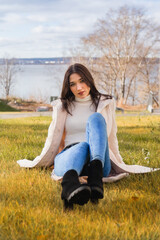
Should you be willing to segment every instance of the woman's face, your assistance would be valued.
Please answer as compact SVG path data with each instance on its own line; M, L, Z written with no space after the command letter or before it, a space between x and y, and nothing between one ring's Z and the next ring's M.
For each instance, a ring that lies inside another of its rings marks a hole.
M86 84L80 75L76 73L72 73L74 74L71 74L69 80L70 88L71 92L75 95L74 96L82 99L89 95L90 91L90 87Z

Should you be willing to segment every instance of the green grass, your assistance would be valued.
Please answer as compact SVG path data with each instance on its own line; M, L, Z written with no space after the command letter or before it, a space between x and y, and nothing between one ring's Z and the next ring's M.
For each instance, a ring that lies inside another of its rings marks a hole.
M50 240L55 239L61 240L65 239L86 240L133 240L160 240L160 172L138 175L132 175L118 182L104 185L105 196L97 206L90 203L83 206L74 206L74 211L66 212L63 211L63 204L60 197L61 189L60 183L52 181L50 177L51 170L31 169L21 169L16 162L16 160L25 158L30 159L34 159L41 151L45 141L51 117L38 117L33 118L8 120L0 120L0 240ZM118 135L120 150L125 162L129 164L142 164L146 166L160 167L160 121L159 116L145 116L129 117L117 116L118 130Z
M14 108L10 107L12 106L7 105L7 100L4 100L0 99L0 112L18 112L18 110Z

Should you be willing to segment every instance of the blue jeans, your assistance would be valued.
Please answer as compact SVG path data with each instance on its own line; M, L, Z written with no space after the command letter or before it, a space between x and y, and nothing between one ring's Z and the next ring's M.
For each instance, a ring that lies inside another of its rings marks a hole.
M91 161L92 161L96 159L100 160L102 162L103 172L103 176L105 177L109 175L111 168L111 163L109 155L108 139L107 135L106 124L104 117L99 113L96 112L91 115L88 119L86 127L86 142L81 142L74 145L68 148L64 148L55 158L54 163L54 173L58 176L62 176L69 170L73 169L77 171L78 175L80 175L85 165Z

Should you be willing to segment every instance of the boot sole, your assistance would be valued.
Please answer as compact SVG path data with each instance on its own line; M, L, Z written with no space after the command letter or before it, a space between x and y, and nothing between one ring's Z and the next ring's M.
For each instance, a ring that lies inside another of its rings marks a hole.
M96 202L96 200L101 199L104 197L103 190L101 188L97 187L93 187L95 186L91 187L91 201L95 202L94 201Z
M67 210L73 210L73 204L68 202L65 198L63 201L64 201L64 208L65 212Z
M87 203L89 201L91 193L91 190L89 186L81 186L75 190L68 196L67 201L70 203L74 204L83 205Z

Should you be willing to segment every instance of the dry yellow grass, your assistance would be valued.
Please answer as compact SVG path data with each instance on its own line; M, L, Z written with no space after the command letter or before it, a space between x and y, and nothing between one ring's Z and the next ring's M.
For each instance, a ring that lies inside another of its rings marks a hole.
M41 117L37 118L32 118L8 120L0 120L0 215L0 240L50 240L55 239L61 240L65 239L88 240L104 240L108 239L119 240L160 240L160 172L141 175L133 175L116 183L108 184L104 184L105 196L97 206L90 203L84 206L75 206L72 212L63 212L63 204L60 197L61 188L60 184L51 180L50 175L50 170L32 169L21 169L15 161L22 158L32 159L40 153L44 144L48 128L50 121L50 117ZM121 153L125 161L131 164L142 164L146 166L160 166L160 162L159 158L160 154L160 120L158 116L130 117L123 117L117 116L118 130L118 135Z

